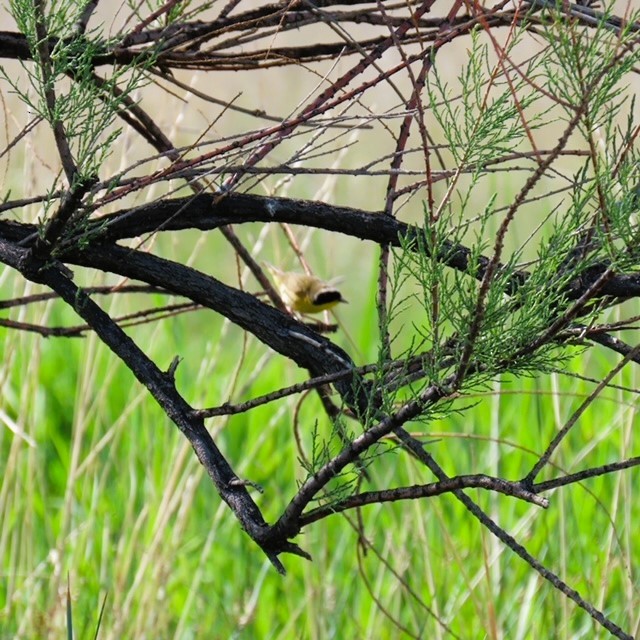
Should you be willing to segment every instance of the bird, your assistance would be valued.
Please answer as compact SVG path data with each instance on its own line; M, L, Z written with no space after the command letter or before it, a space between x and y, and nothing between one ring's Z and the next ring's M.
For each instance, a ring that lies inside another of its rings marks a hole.
M340 303L347 303L340 292L333 284L324 281L312 275L283 271L268 263L264 263L269 271L281 297L287 308L302 315L317 313L330 309Z

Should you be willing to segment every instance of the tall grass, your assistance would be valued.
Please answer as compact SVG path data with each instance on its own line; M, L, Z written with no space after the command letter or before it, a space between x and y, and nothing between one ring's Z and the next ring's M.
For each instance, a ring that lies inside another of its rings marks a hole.
M0 638L58 638L64 633L68 575L75 637L93 637L103 598L107 600L99 638L391 638L404 637L463 638L602 637L588 616L558 594L488 533L451 497L365 508L359 534L356 514L338 515L310 527L299 540L314 562L286 556L287 577L278 576L219 499L184 439L129 373L96 338L52 339L1 329L2 428L0 432L0 558ZM546 512L504 496L473 491L473 496L491 516L578 591L626 629L637 629L640 600L637 577L638 547L635 532L639 506L633 498L633 469L553 492ZM544 379L504 379L481 395L460 400L460 407L478 405L433 424L413 424L413 430L432 441L428 448L449 469L521 478L545 445L594 385L562 374ZM304 374L259 346L206 311L130 330L163 367L177 354L185 358L176 375L181 392L194 404L205 405L252 396L302 378ZM293 397L253 412L211 422L209 426L239 475L263 486L264 494L255 496L268 519L278 516L301 474L292 426L297 399ZM548 476L632 456L637 399L630 392L613 389L596 400L554 458ZM372 463L372 487L425 482L424 470L399 450ZM364 319L372 315L355 293L341 318L365 358L373 358L372 336L367 336ZM599 379L614 361L599 351L577 354L571 367ZM322 430L324 418L315 397L309 396L300 407L299 426L307 448L315 421ZM242 351L247 371L259 366L260 373L243 391L244 378L231 390L228 377ZM44 315L50 324L72 323L75 319L55 303L46 304ZM636 372L630 368L615 383L637 388ZM140 303L122 298L110 303L113 314ZM15 294L23 285L6 276L2 288ZM41 316L42 309L14 316Z

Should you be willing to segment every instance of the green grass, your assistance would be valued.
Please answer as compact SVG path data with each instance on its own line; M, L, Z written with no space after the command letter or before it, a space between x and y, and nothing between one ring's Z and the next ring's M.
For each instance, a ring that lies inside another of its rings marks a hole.
M69 575L75 637L93 637L103 598L107 598L99 638L453 638L497 638L589 638L609 636L583 612L553 589L479 525L453 497L368 507L361 512L368 553L359 548L355 514L337 515L310 527L297 541L313 556L313 563L284 555L288 576L278 576L223 504L184 439L133 377L93 335L81 340L49 339L2 329L2 411L25 436L20 438L5 426L0 431L0 558L0 639L61 637L65 634L66 583ZM481 490L468 492L491 516L543 562L626 630L638 631L637 522L640 515L632 484L637 471L631 470L552 492L548 511ZM488 473L519 479L594 385L561 375L537 379L506 379L485 394L461 400L460 407L479 401L476 407L431 424L412 424L411 429L435 441L428 447L449 473ZM189 401L199 406L249 398L303 378L305 374L249 339L205 311L129 330L163 369L177 354L184 358L177 372L178 387ZM269 520L278 516L302 475L292 432L296 397L248 413L207 423L236 472L265 488L255 498ZM559 451L545 477L631 456L636 414L634 395L610 389L594 402ZM380 457L372 465L373 487L399 486L431 480L414 460L399 452ZM371 302L360 301L355 290L341 316L367 362L374 358ZM299 426L308 453L315 421L322 434L328 426L313 395L302 404ZM577 356L570 367L599 379L615 360L596 350ZM74 323L73 316L52 303L47 311L52 324ZM260 368L260 375L251 380L243 372L233 388L228 377L241 356L245 372ZM636 372L630 367L615 382L637 388ZM121 312L134 301L118 300L111 312Z

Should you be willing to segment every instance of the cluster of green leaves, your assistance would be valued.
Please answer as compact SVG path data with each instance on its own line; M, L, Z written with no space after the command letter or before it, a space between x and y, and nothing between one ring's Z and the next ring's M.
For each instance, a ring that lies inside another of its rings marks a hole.
M613 15L614 3L609 3L604 6L598 29L587 30L559 19L551 20L541 34L545 41L548 53L541 61L544 66L546 82L545 89L558 100L567 120L573 119L577 107L584 104L584 117L579 124L583 137L587 140L598 127L610 128L627 100L628 74L638 62L638 51L634 51L633 42L636 37L633 25L640 17L640 11L636 10L627 17L626 26L622 25L619 33L609 28L607 23Z
M570 347L559 348L554 340L540 341L553 322L576 304L566 294L567 288L590 267L607 262L621 271L636 268L638 228L634 218L638 205L638 152L632 148L636 124L624 79L640 54L627 51L632 32L624 30L619 40L605 27L590 32L568 28L565 21L554 22L541 34L548 45L529 57L519 74L511 73L505 83L501 65L490 59L487 46L475 34L455 92L434 68L428 87L432 115L438 123L455 169L440 202L430 211L425 211L422 236L408 240L394 255L394 290L390 314L394 341L405 332L411 336L400 341L400 357L410 359L428 351L430 356L424 359L425 384L441 384L452 374L466 345L464 340L478 321L480 327L473 344L473 364L462 388L471 389L505 373L534 375L561 367L576 351ZM564 126L581 110L580 139L572 138L572 144L593 149L594 126L601 137L596 156L589 155L575 176L564 176L556 170L554 176L569 185L569 195L554 214L552 201L540 216L543 205L516 210L504 236L505 248L495 242L504 215L509 215L509 199L504 207L496 192L488 194L484 207L476 196L492 177L486 168L498 165L510 154L529 147L531 137L557 123L548 117L559 110L565 113ZM481 255L491 258L499 245L499 265L479 308L480 282L476 276ZM461 244L470 248L467 273L454 271L443 265L443 258ZM517 245L510 241L511 229L522 225L522 210L536 213L537 229ZM516 59L522 33L514 33L502 60ZM588 324L602 311L598 305L581 310L580 320ZM558 105L545 105L544 95L558 96ZM588 252L575 250L589 237ZM625 125L620 125L620 114L628 113ZM534 107L538 112L531 118L528 114ZM513 281L520 282L514 294ZM414 396L421 387L413 387Z
M78 22L84 8L83 3L67 2L55 2L39 15L37 3L21 0L11 0L10 9L20 31L27 39L33 61L39 61L39 40L36 28L38 19L43 21L50 45L50 64L48 68L36 62L23 63L23 77L28 80L28 87L23 86L18 79L4 73L3 77L12 87L32 113L50 124L62 123L73 154L80 181L90 179L99 174L122 132L122 128L113 126L115 118L133 92L146 82L146 70L154 64L154 55L146 53L132 64L114 67L106 79L98 78L95 68L95 59L117 43L117 38L105 37L100 26L86 32L78 32ZM51 109L46 96L50 89L55 89L55 107Z
M542 72L542 56L533 56L519 75L507 82L496 82L501 68L489 57L489 47L479 30L471 33L471 45L468 50L468 58L457 78L457 87L453 89L439 70L437 59L427 82L427 91L431 114L440 127L455 166L460 170L474 168L474 176L481 177L485 166L505 154L515 151L526 137L526 131L542 125L544 111L540 111L525 123L522 114L539 103L541 97L534 92L525 91L531 81L539 77ZM525 30L518 30L509 42L504 57L510 56L521 43ZM519 95L519 102L514 102L514 95Z

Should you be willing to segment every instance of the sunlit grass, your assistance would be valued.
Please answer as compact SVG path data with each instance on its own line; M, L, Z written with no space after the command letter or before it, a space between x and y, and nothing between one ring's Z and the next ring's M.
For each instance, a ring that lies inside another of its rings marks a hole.
M2 329L2 409L18 431L1 430L0 547L3 571L0 589L2 638L60 637L65 627L66 579L70 578L75 632L95 629L103 597L108 597L99 637L393 638L398 637L457 637L601 637L591 621L492 537L450 496L417 502L368 507L361 512L368 552L359 549L355 513L334 516L307 529L298 542L313 555L313 564L292 556L283 558L289 574L284 578L276 574L221 501L183 438L128 371L93 335L82 339L47 339ZM634 628L640 599L633 567L639 562L633 526L639 515L632 488L633 470L552 492L548 511L497 494L469 492L494 519L589 600L626 628ZM429 449L450 473L479 472L516 479L524 476L548 441L594 386L590 383L559 375L536 380L511 378L480 395L462 399L460 406L479 405L432 424L412 424L411 430L431 441ZM251 397L305 377L294 366L262 351L261 347L204 310L157 325L147 325L130 330L163 369L177 354L184 358L177 372L178 387L188 400L200 406ZM212 420L208 425L238 474L264 487L255 498L269 520L278 516L302 476L292 430L295 397L246 414ZM545 477L632 456L632 434L636 420L635 397L626 391L609 390L596 400L558 452ZM397 486L431 480L414 460L397 451L375 460L370 468L373 487ZM363 314L356 299L340 315L366 353L371 308ZM299 424L307 447L316 421L321 432L327 424L313 395L301 405ZM615 360L595 352L578 356L571 367L599 379ZM248 371L260 366L260 374L247 386L243 376L231 387L227 373L237 364L240 352ZM73 322L73 315L50 303L46 315L52 324ZM633 368L615 382L637 387ZM113 303L121 311L130 304L123 299Z
M104 596L106 604L99 637L254 638L460 638L605 637L602 630L478 524L453 497L368 507L361 511L366 554L359 542L357 514L336 515L307 529L297 542L313 556L313 563L285 555L286 577L278 576L217 495L187 443L129 371L92 334L82 339L43 339L38 335L0 329L3 428L0 432L0 553L3 569L0 584L0 638L60 637L65 631L67 576L70 582L75 634L82 638L95 629ZM468 492L489 515L555 572L624 628L635 629L640 601L634 569L639 559L633 524L639 517L630 470L552 492L548 511L482 490ZM550 440L593 389L593 383L558 374L533 379L508 377L457 402L462 412L432 423L407 426L430 442L428 449L449 473L485 473L515 479L523 477ZM306 374L206 309L127 330L163 370L178 356L182 358L175 377L179 391L196 407L241 401L304 379ZM268 521L277 518L304 476L293 432L298 396L244 414L209 420L207 425L238 475L264 488L255 498ZM632 456L637 402L633 393L613 389L605 391L590 407L553 458L544 478ZM355 263L341 267L350 276L341 287L350 302L340 308L341 330L332 337L362 364L376 361L373 255L367 246L362 253L347 251ZM398 451L377 458L370 467L372 481L364 490L432 481L413 459ZM313 393L299 407L298 429L308 457L314 429L326 435L330 429ZM13 319L69 326L78 320L58 302L10 312ZM568 369L600 380L617 360L599 349L577 354ZM145 299L119 296L98 299L113 316L167 300L158 295ZM29 293L33 287L6 275L2 282L4 298ZM194 265L207 271L211 248L195 236ZM157 249L182 257L191 250L189 242L168 245L163 239ZM631 366L613 381L633 389L639 385ZM234 283L235 264L213 275ZM334 264L318 251L313 264L318 270Z

